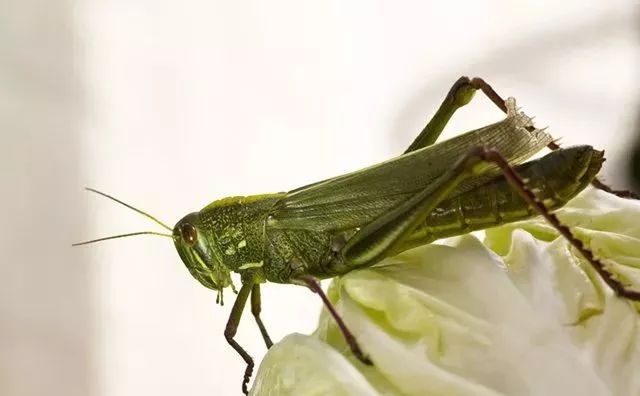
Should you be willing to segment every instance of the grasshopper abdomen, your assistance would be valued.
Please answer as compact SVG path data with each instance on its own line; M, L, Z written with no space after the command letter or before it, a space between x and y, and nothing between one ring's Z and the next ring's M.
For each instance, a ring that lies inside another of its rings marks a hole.
M431 213L423 223L402 246L402 250L431 242L435 240L484 229L516 221L527 219L537 214L532 207L525 202L521 195L511 188L505 178L500 175L477 187L441 202ZM586 187L593 179L599 170L603 161L603 153L588 146L576 146L555 151L540 159L529 162L516 167L516 171L527 181L527 186L536 192L536 196L551 210L562 206Z

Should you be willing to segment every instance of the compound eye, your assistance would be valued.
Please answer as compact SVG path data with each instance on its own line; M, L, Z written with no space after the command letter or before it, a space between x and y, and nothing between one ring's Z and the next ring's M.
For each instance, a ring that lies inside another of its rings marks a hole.
M194 246L197 241L197 232L196 228L192 225L188 223L187 223L183 225L182 225L180 229L182 239L190 246Z

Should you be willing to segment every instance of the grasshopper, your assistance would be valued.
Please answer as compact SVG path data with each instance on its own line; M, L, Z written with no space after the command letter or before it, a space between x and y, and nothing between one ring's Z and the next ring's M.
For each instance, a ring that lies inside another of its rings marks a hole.
M483 79L462 77L454 83L440 107L415 140L402 155L365 169L305 186L288 192L219 199L199 211L188 214L171 227L148 214L109 195L90 189L147 217L169 230L170 234L147 231L106 237L76 244L80 245L110 239L143 234L163 235L172 238L179 256L193 277L206 287L217 292L217 302L223 304L223 290L229 286L235 292L230 272L239 273L242 282L224 332L225 339L247 363L241 388L245 395L254 365L253 359L234 339L244 309L250 297L251 310L268 349L273 344L260 317L261 308L260 285L266 281L302 285L317 293L336 322L353 354L364 364L372 363L321 288L318 280L339 276L359 268L368 267L392 255L443 238L463 234L541 215L547 219L590 263L618 296L640 301L640 292L632 290L608 271L606 267L551 211L562 206L591 183L616 194L596 178L604 159L604 153L586 145L560 149L549 134L532 126L530 118L516 110L514 99L504 101ZM459 108L469 103L479 89L508 115L503 120L436 144L437 139L452 116ZM542 158L524 162L547 146L553 150ZM618 192L619 195L630 196L630 192Z

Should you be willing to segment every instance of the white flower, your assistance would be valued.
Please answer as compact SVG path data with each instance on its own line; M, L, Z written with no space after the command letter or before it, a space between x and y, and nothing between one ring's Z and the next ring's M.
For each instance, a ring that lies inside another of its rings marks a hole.
M417 395L640 395L640 354L639 322L634 303L616 298L585 260L541 218L486 230L485 246L473 235L417 248L386 260L376 267L352 272L331 284L329 294L345 321L375 365L371 367L360 364L349 351L332 318L323 310L317 331L311 336L291 334L271 348L261 365L252 391L252 395ZM640 286L640 205L638 201L624 200L594 189L588 189L556 213L564 223L571 226L575 233L618 274Z

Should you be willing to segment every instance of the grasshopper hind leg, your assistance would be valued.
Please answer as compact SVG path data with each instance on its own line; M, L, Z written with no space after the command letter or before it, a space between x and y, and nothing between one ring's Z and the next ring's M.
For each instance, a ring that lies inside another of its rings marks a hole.
M368 224L355 234L333 258L329 265L329 270L334 273L342 274L357 268L370 266L397 251L416 228L425 221L430 212L441 202L448 197L451 191L463 180L474 173L474 168L481 163L492 163L499 167L508 183L522 198L527 204L547 220L592 266L617 295L633 300L640 301L640 292L629 288L607 269L604 263L594 256L593 252L578 239L536 196L516 171L498 151L481 147L474 147L448 171L433 183L400 205L390 210Z
M404 153L408 153L434 144L455 112L460 108L469 103L473 98L476 91L479 90L497 107L506 114L508 110L504 100L484 79L477 77L470 79L464 75L458 79L452 86L436 113L427 124L413 142ZM614 189L597 178L592 181L593 187L623 198L640 199L640 195L630 190L618 190ZM548 146L549 149L554 150L561 148L554 139ZM531 131L535 128L529 127Z
M550 211L527 185L517 172L498 151L481 147L474 147L448 171L434 182L408 200L380 216L355 233L346 243L336 244L336 249L326 266L327 274L338 275L344 274L354 269L369 266L398 251L403 244L412 233L442 201L446 199L459 183L474 173L476 166L482 163L491 163L498 166L509 184L531 208L544 217L588 261L613 291L619 296L640 302L640 292L628 288L610 272L602 262ZM352 352L362 363L371 364L369 358L364 354L357 341L322 290L318 281L310 275L298 273L292 277L291 282L306 286L319 295L337 324ZM294 259L291 268L304 268L301 263Z
M484 160L492 162L499 166L502 170L506 178L515 190L521 195L523 199L551 224L592 266L610 288L620 297L635 301L640 301L640 292L629 288L607 269L604 263L594 255L592 251L578 238L574 235L570 228L560 222L559 218L553 213L548 210L545 206L527 186L524 181L497 151L483 149L478 153Z
M406 149L405 154L431 145L436 142L438 138L453 115L459 108L469 103L472 99L476 89L472 86L471 81L468 77L462 76L452 86L435 114L426 125L410 146Z
M481 90L487 98L488 98L501 110L506 114L508 111L504 99L493 89L491 85L487 83L481 78L476 77L468 81L475 90ZM591 184L596 188L617 196L623 198L636 199L636 200L640 199L640 195L630 190L618 190L614 189L597 178L593 178ZM556 150L560 148L555 139L548 146L549 149ZM533 127L528 127L532 129L529 130L533 130Z
M440 106L434 115L415 139L413 143L406 149L405 154L431 145L435 143L443 131L449 121L457 110L471 102L477 90L479 90L500 109L506 114L508 111L505 101L493 90L493 88L482 79L477 77L471 79L463 75L453 84Z

